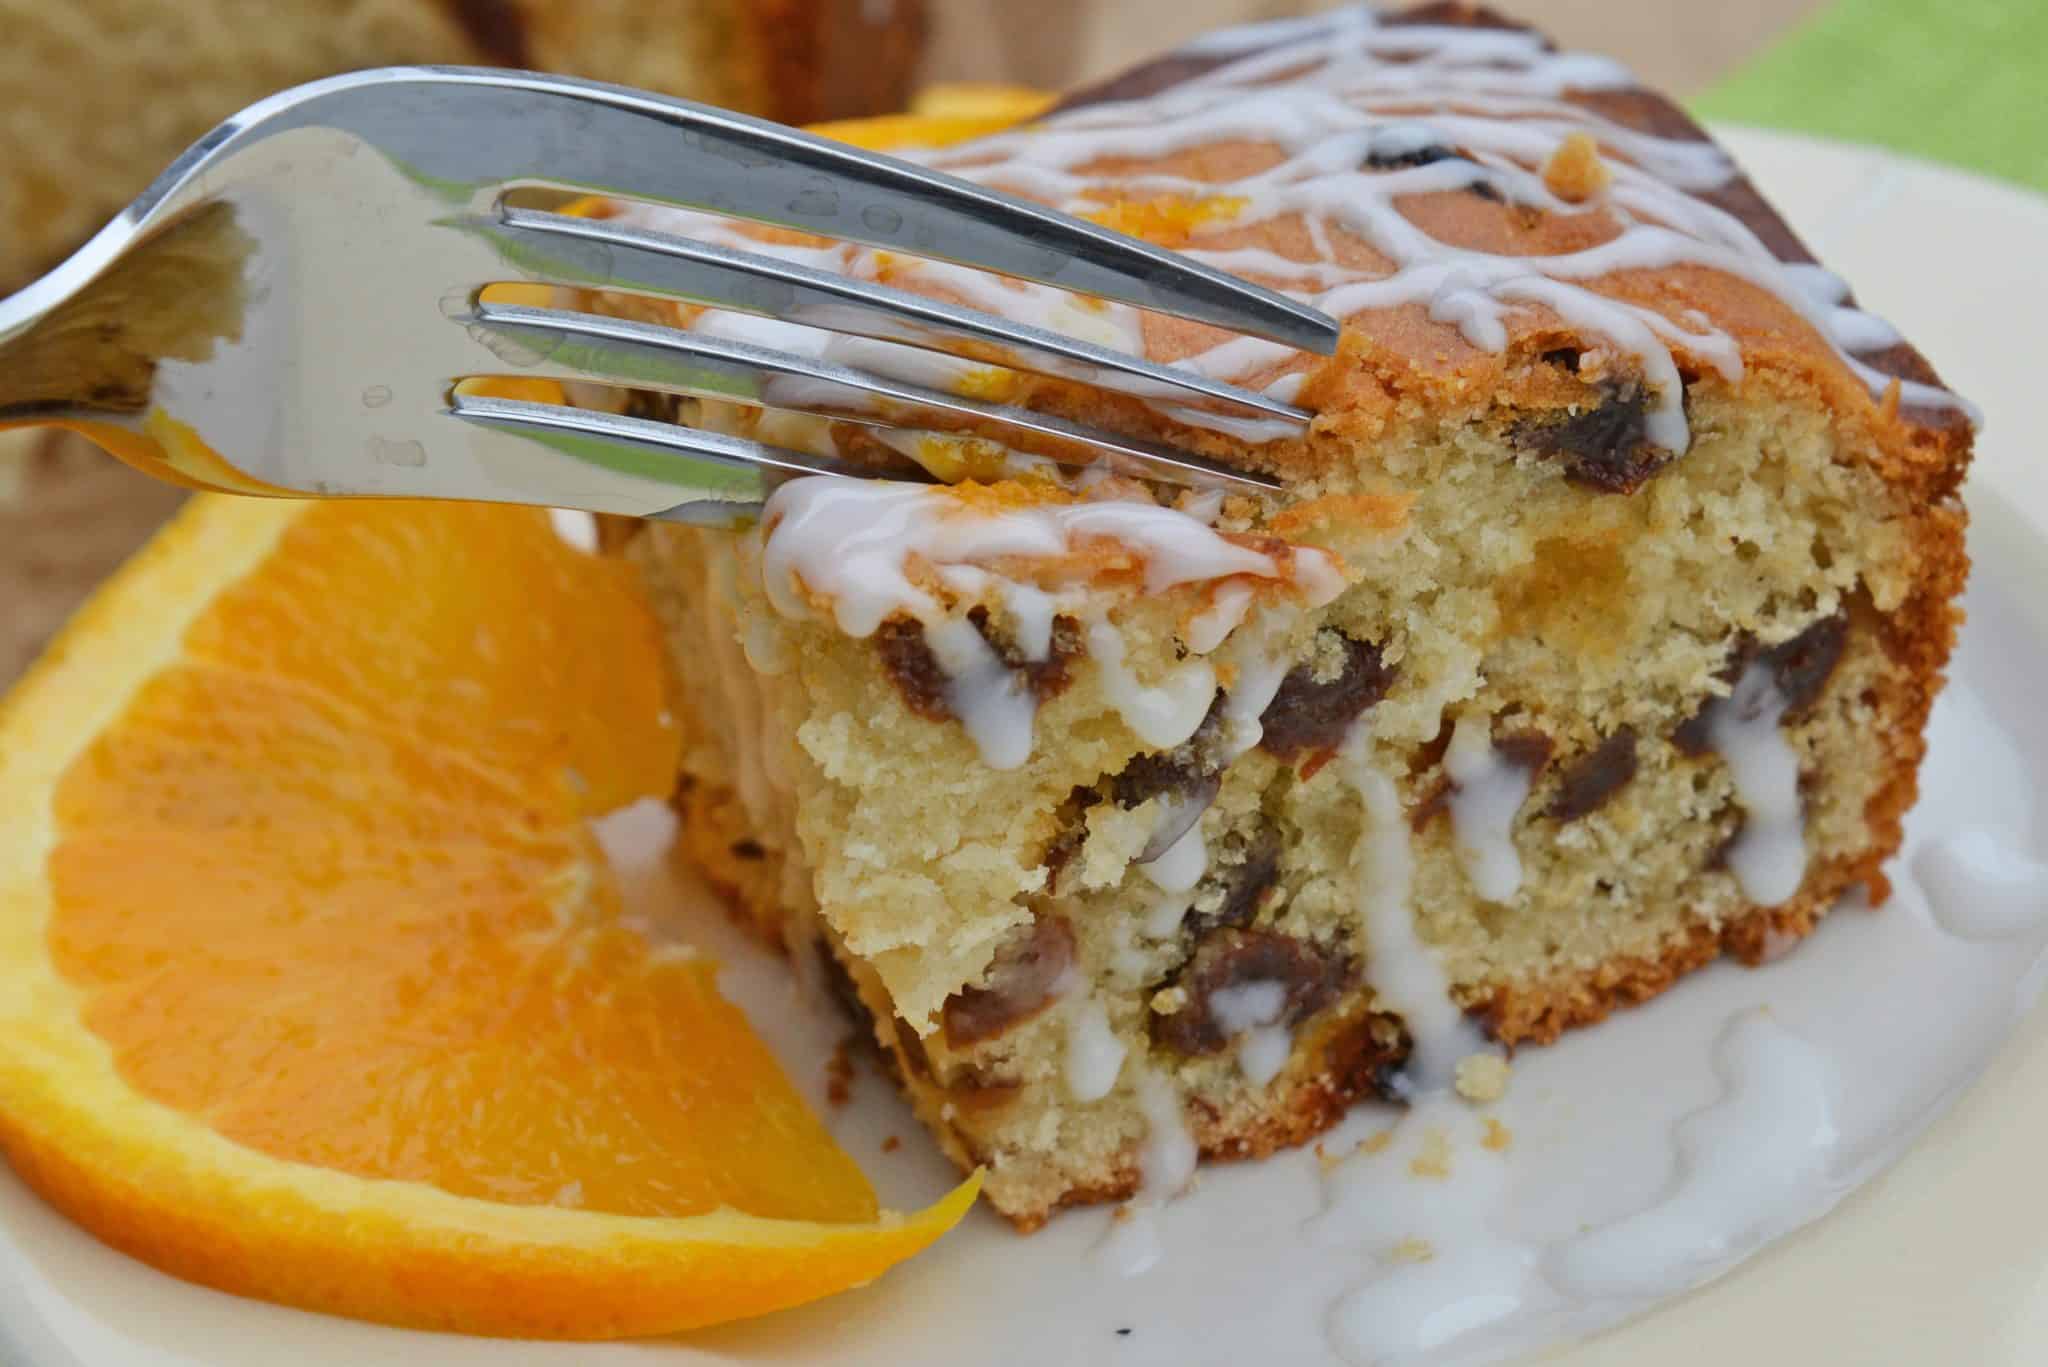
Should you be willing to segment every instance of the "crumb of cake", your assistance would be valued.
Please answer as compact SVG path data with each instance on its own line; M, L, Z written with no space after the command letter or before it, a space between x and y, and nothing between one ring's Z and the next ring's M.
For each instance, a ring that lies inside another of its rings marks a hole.
M1173 194L1131 199L1092 191L1086 193L1088 198L1109 201L1098 208L1083 209L1080 216L1120 232L1168 247L1184 245L1197 228L1206 223L1226 221L1240 213L1249 201L1243 196L1208 196L1196 199Z
M846 1105L851 1098L855 1076L854 1051L860 1043L860 1036L849 1034L837 1043L826 1061L826 1098L834 1108Z
M1389 1249L1386 1258L1393 1263L1417 1264L1429 1262L1435 1257L1435 1248L1430 1241L1417 1237L1409 1237L1402 1240Z
M1592 198L1609 185L1613 177L1612 171L1600 156L1599 143L1589 134L1575 131L1562 141L1542 167L1542 179L1552 193L1569 203L1580 203Z
M1289 539L1311 532L1340 533L1354 539L1362 532L1381 534L1400 530L1405 524L1414 498L1408 494L1351 493L1334 494L1290 504L1266 521L1266 530L1275 535Z
M1801 942L1803 935L1795 931L1783 930L1774 925L1766 929L1761 939L1761 951L1759 957L1761 963L1772 963L1785 956Z
M1318 635L1314 640L1308 663L1308 678L1317 685L1328 685L1343 677L1352 666L1353 644L1336 633L1326 632Z
M1410 1174L1420 1178L1445 1179L1451 1175L1451 1145L1447 1134L1440 1129L1432 1129L1427 1134L1419 1151L1409 1164Z
M1455 1072L1455 1088L1459 1095L1468 1101L1481 1104L1498 1101L1506 1094L1510 1077L1510 1066L1504 1057L1490 1053L1476 1053L1459 1060Z
M1370 141L1347 191L1460 253L1461 286L1354 317L1334 358L1275 361L1233 377L1316 413L1307 434L1268 442L1025 376L1005 401L1173 441L1276 477L1279 494L1168 492L1024 462L947 492L794 480L747 536L652 524L630 542L667 630L688 739L684 837L694 860L774 938L828 938L921 1118L962 1168L986 1167L989 1203L1027 1228L1066 1205L1131 1198L1158 1139L1180 1159L1259 1156L1314 1136L1459 1056L1468 1019L1502 1049L1543 1042L1650 997L1724 953L1750 963L1780 953L1896 848L1963 583L1968 414L1904 344L1852 358L1836 336L1887 336L1822 274L1762 259L1784 225L1745 206L1762 245L1731 279L1709 261L1729 243L1654 211L1735 170L1669 106L1640 91L1578 129L1604 138L1617 118L1637 143L1469 119L1455 139ZM1087 172L1105 202L1142 201L1210 155L1193 127L1182 151ZM1071 992L1123 1050L1114 1086L1074 1088ZM1141 350L1171 364L1222 346L1196 325L1145 322ZM1592 245L1620 260L1651 244L1666 263L1595 279L1544 271ZM1453 1080L1475 1109L1507 1095L1506 1062L1468 1057ZM1220 251L1266 246L1270 215L1201 225ZM1019 954L1023 927L1069 926L1059 963ZM1396 1149L1418 1177L1449 1174L1449 1142ZM1441 973L1395 1000L1411 939ZM1377 263L1319 259L1317 280L1376 276ZM1123 134L1069 127L1054 161ZM1477 1110L1484 1150L1506 1151L1509 1130ZM1312 163L1277 129L1272 166ZM1505 162L1549 192L1509 198ZM1318 1162L1389 1151L1389 1132ZM1304 215L1332 229L1355 204ZM1268 191L1222 178L1216 196ZM1528 307L1532 285L1567 308Z
M1390 1146L1394 1137L1394 1131L1389 1129L1377 1132L1367 1138L1358 1145L1356 1151L1370 1155L1382 1152Z
M899 1136L892 1134L885 1137L881 1145L881 1150L885 1153L894 1153L900 1149L901 1143Z

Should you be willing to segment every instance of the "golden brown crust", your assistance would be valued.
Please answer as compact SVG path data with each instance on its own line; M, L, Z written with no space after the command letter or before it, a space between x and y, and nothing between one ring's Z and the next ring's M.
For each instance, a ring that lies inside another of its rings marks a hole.
M1740 399L1701 357L1678 356L1700 413L1728 412L1746 403L1831 419L1817 461L1872 469L1891 489L1859 471L1855 487L1882 504L1886 530L1905 520L1909 545L1879 613L1863 588L1848 593L1851 623L1883 647L1837 700L1869 730L1871 753L1852 762L1863 828L1844 801L1795 898L1773 907L1670 895L1658 904L1675 930L1649 953L1642 938L1608 942L1579 958L1528 956L1516 961L1529 979L1461 978L1460 1001L1505 1044L1541 1043L1653 996L1724 953L1751 965L1776 957L1808 933L1842 893L1860 882L1884 899L1883 862L1897 850L1925 744L1922 734L1959 620L1952 601L1966 575L1962 509L1954 494L1968 460L1970 430L1955 414L1874 397L1803 318L1769 292L1706 268L1680 266L1613 275L1597 284L1606 294L1670 311L1701 308L1744 349ZM1403 522L1408 505L1327 475L1465 429L1513 454L1512 425L1533 414L1576 413L1614 397L1595 366L1560 365L1552 356L1582 344L1562 319L1533 310L1515 316L1505 351L1484 353L1419 306L1352 318L1337 358L1318 366L1299 399L1319 415L1308 439L1255 449L1222 434L1173 426L1135 403L1049 382L1032 387L1030 403L1091 422L1150 428L1223 460L1265 465L1323 500L1295 519L1305 529L1334 509L1346 520ZM1360 1099L1383 1093L1406 1048L1397 1022L1375 1014L1363 988L1311 1020L1281 1078L1249 1095L1233 1080L1212 1083L1207 1063L1152 1046L1155 1070L1178 1069L1190 1130L1204 1158L1256 1157L1313 1139ZM996 1158L1017 1174L990 1187L993 1205L1026 1230L1062 1207L1131 1196L1139 1186L1137 1149L1104 1121L1092 1131L1108 1151L1053 1161L1023 1137L1039 1111L1014 1111L1008 1132L972 1105L1032 1103L1029 1082L946 1091L957 1064L892 1028L888 998L871 968L841 955L874 1015L881 1046L900 1062L906 1092L945 1151L964 1167ZM1470 193L1415 197L1405 208L1441 240L1485 250L1552 253L1583 247L1609 230L1588 218L1534 214ZM732 864L731 796L697 791L686 802L684 843L758 925L779 925L774 879L749 878ZM1240 142L1149 161L1093 166L1105 182L1150 171L1221 179L1270 163L1274 149ZM1644 91L1583 97L1605 117L1664 137L1705 137L1677 109ZM1811 257L1745 181L1715 190L1716 201L1788 262ZM1609 583L1576 559L1529 589L1536 598L1573 597L1581 610ZM1190 324L1147 321L1147 350L1170 359L1215 340ZM1204 245L1280 247L1302 224L1270 220L1238 235L1212 225ZM1865 358L1906 379L1931 384L1934 374L1910 347ZM1469 5L1436 5L1407 16L1430 22L1501 23ZM1625 495L1652 472L1623 470L1609 487ZM1560 167L1573 186L1598 178L1597 166ZM1580 963L1603 954L1602 962L1560 973L1530 964ZM1354 261L1369 261L1368 244L1344 242ZM1502 633L1544 634L1504 617ZM1168 77L1188 71L1186 57L1167 59ZM990 1153L977 1152L977 1134L998 1136Z
M1954 602L1967 577L1963 511L1959 506L1929 508L1922 514L1917 539L1922 572L1909 599L1894 613L1882 616L1856 604L1858 627L1877 629L1888 657L1901 668L1885 672L1876 709L1885 722L1871 731L1871 743L1882 748L1882 779L1865 810L1872 841L1859 853L1837 857L1814 869L1798 897L1776 908L1752 906L1720 927L1694 925L1656 957L1620 957L1586 972L1534 984L1492 988L1466 1003L1495 1039L1507 1044L1550 1044L1566 1030L1602 1021L1617 1008L1649 1001L1685 974L1726 953L1751 966L1772 960L1809 933L1844 893L1860 884L1867 889L1872 906L1881 905L1890 893L1883 865L1898 849L1903 837L1903 817L1917 798L1919 765L1926 751L1925 726L1944 675L1963 613Z
M1618 957L1588 970L1528 985L1476 993L1466 1006L1494 1038L1507 1045L1552 1043L1566 1030L1601 1022L1616 1010L1650 1001L1686 975L1726 954L1749 966L1770 962L1807 935L1845 892L1862 883L1881 901L1883 862L1896 850L1901 778L1908 804L1918 745L1896 746L1894 776L1873 806L1873 826L1888 812L1891 834L1857 854L1835 858L1813 869L1800 896L1778 907L1750 906L1721 926L1695 923L1655 955ZM1390 1097L1389 1077L1405 1058L1406 1042L1393 1018L1373 1011L1365 994L1357 994L1325 1015L1284 1074L1287 1085L1254 1110L1225 1111L1197 1094L1189 1098L1188 1126L1203 1160L1255 1159L1307 1143L1335 1126L1358 1101ZM746 822L731 791L687 781L674 799L679 818L677 853L720 894L733 916L781 948L787 912L775 898L773 878L736 849ZM1136 1146L1052 1198L1024 1204L992 1197L992 1204L1023 1233L1035 1230L1059 1210L1132 1197L1141 1185ZM948 1092L922 1080L897 1031L875 1024L875 1035L902 1088L951 1159L966 1173L986 1161L966 1135L940 1117ZM1931 702L1933 687L1913 687L1899 695L1899 703L1923 709ZM833 952L850 974L861 967L835 945Z
M770 944L783 948L785 912L776 896L778 868L772 857L753 837L741 805L730 790L714 788L685 776L670 801L680 820L673 855L707 882L731 911Z
M1799 896L1777 908L1748 904L1718 923L1692 922L1653 954L1619 955L1588 969L1528 983L1475 988L1463 1000L1497 1040L1510 1045L1551 1043L1568 1029L1599 1022L1621 1007L1642 1004L1724 953L1750 966L1775 959L1808 934L1842 894L1862 883L1880 903L1887 888L1882 866L1900 845L1902 817L1914 798L1925 723L1960 621L1952 601L1967 571L1960 506L1922 509L1914 535L1915 584L1902 605L1882 615L1859 597L1849 607L1853 631L1873 633L1889 666L1875 674L1870 733L1879 780L1865 808L1868 840L1814 865ZM1190 1129L1204 1159L1252 1158L1304 1143L1336 1124L1355 1102L1387 1094L1387 1073L1403 1056L1396 1025L1370 1013L1370 1001L1361 992L1326 1013L1279 1083L1250 1106L1225 1107L1194 1088L1187 1101ZM732 794L694 784L682 796L683 848L744 916L765 929L782 924L775 886L739 849L744 823ZM992 1203L1022 1230L1034 1229L1061 1208L1130 1197L1140 1185L1135 1147L1096 1163L1072 1185L1025 1186L996 1196ZM965 1169L987 1161L970 1134L947 1120L946 1103L961 1096L914 1078L915 1064L904 1064L905 1090L947 1153ZM905 1043L894 1031L876 1033L891 1056L905 1057Z
M1434 422L1463 423L1497 411L1532 412L1600 402L1596 386L1570 382L1540 358L1580 341L1564 320L1539 307L1517 311L1505 351L1483 351L1420 305L1369 311L1349 319L1343 350L1315 371L1301 400L1321 415L1309 440L1251 449L1190 429L1162 429L1206 454L1246 462L1299 481L1336 469L1359 444L1425 414ZM1901 406L1895 394L1873 394L1805 320L1770 292L1715 269L1683 264L1619 272L1585 283L1602 293L1679 317L1696 308L1741 345L1745 388L1817 402L1844 426L1844 448L1930 504L1952 496L1967 468L1972 432L1964 414L1951 408ZM1465 192L1408 196L1401 207L1433 236L1449 245L1519 255L1548 255L1591 246L1621 230L1609 213L1554 215ZM1123 159L1090 167L1111 195L1117 179L1157 171L1211 181L1241 176L1279 158L1274 148L1231 142L1155 160ZM1569 92L1566 99L1628 128L1666 138L1711 142L1709 135L1677 106L1653 91L1640 89ZM1738 218L1779 260L1810 264L1816 259L1745 176L1696 196ZM1175 53L1069 96L1054 111L1152 95L1218 66L1220 57ZM1306 229L1298 218L1279 218L1234 232L1227 228L1204 233L1204 247L1260 246L1298 257ZM1481 5L1432 3L1386 17L1384 22L1528 30ZM1163 360L1223 341L1224 334L1197 324L1154 316L1147 319L1147 350ZM1857 358L1887 375L1932 386L1940 381L1924 355L1902 342ZM1688 386L1726 387L1706 358L1680 348L1674 349ZM1332 234L1338 259L1361 264L1381 259L1369 243L1338 230Z
M1495 988L1476 995L1466 1007L1498 1042L1509 1045L1552 1043L1568 1029L1599 1023L1619 1008L1643 1004L1662 993L1680 978L1728 953L1750 967L1768 961L1811 931L1844 891L1874 875L1890 851L1874 848L1863 856L1831 861L1809 875L1806 892L1778 907L1752 906L1721 928L1703 923L1692 924L1655 956L1621 956L1582 973L1560 976L1537 984Z
M1779 907L1746 906L1718 924L1694 922L1653 954L1616 956L1589 969L1534 982L1474 989L1464 1005L1503 1044L1549 1043L1569 1029L1600 1022L1619 1008L1643 1003L1724 953L1750 966L1777 958L1809 933L1843 893L1862 883L1880 903L1888 886L1881 867L1900 845L1902 817L1914 799L1926 721L1961 618L1953 602L1967 572L1961 506L1953 503L1922 508L1914 522L1914 586L1898 609L1880 614L1859 598L1850 602L1853 629L1873 633L1891 667L1878 672L1870 736L1881 777L1866 807L1868 839L1860 849L1815 864L1799 897ZM1188 1100L1190 1128L1204 1159L1253 1158L1307 1142L1336 1124L1355 1102L1387 1094L1386 1075L1403 1057L1396 1028L1357 993L1326 1014L1279 1084L1251 1107L1222 1108L1195 1092ZM746 919L774 940L786 912L775 901L776 870L746 854L744 820L731 792L690 784L679 796L682 851ZM1025 1187L993 1201L1022 1230L1034 1229L1061 1208L1130 1197L1140 1185L1136 1149L1097 1164L1072 1187ZM958 1095L912 1078L915 1068L905 1064L905 1090L947 1153L965 1169L986 1161L970 1135L946 1120L945 1104ZM902 1058L905 1044L893 1031L877 1032L885 1052ZM633 530L630 524L611 524L604 530L607 544L616 546Z

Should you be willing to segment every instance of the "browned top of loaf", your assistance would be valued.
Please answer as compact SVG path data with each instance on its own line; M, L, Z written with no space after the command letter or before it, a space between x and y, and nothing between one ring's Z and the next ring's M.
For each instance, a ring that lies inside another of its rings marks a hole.
M1352 314L1340 355L1327 361L1302 357L1243 378L1262 384L1289 370L1312 369L1299 401L1323 415L1318 432L1343 441L1282 442L1255 449L1212 433L1176 429L1174 437L1211 453L1293 478L1313 478L1354 450L1356 440L1402 428L1421 415L1443 419L1581 411L1610 400L1628 375L1574 373L1569 356L1602 345L1542 305L1520 305L1505 316L1509 344L1498 352L1473 346L1453 322L1438 321L1424 305L1407 304ZM1826 406L1843 432L1845 449L1930 500L1953 494L1967 463L1972 432L1964 413L1873 388L1847 366L1827 339L1773 292L1707 265L1682 263L1612 272L1580 283L1605 296L1653 308L1675 322L1702 315L1739 345L1744 366L1740 392L1779 395ZM1541 256L1580 250L1620 234L1624 220L1595 193L1566 214L1461 189L1402 196L1396 203L1406 217L1441 243L1500 255ZM1142 176L1164 174L1227 185L1283 159L1277 144L1235 138L1152 158L1100 158L1077 169L1107 210L1102 220L1173 247L1192 240L1186 221L1147 211L1143 192L1119 193ZM1248 54L1242 49L1223 56L1199 50L1166 56L1068 96L1049 116L1056 131L1061 113L1159 94ZM1653 91L1639 88L1566 90L1560 98L1630 129L1669 139L1709 143L1709 136L1677 106ZM1734 215L1784 263L1810 263L1816 259L1746 177L1739 174L1694 196ZM1304 219L1293 215L1232 227L1227 220L1193 228L1205 249L1256 246L1301 259L1311 256ZM1156 359L1173 360L1213 346L1227 336L1203 325L1148 314L1144 324L1146 350ZM1479 5L1433 3L1382 18L1383 25L1427 25L1532 32ZM1926 358L1901 342L1857 357L1885 375L1938 388L1940 381ZM1681 342L1670 347L1689 392L1727 388L1707 356L1694 354ZM1348 264L1390 263L1363 239L1333 228L1335 255ZM976 167L975 143L949 151L940 164ZM1004 185L991 155L976 178ZM1416 118L1427 122L1427 92L1419 93Z

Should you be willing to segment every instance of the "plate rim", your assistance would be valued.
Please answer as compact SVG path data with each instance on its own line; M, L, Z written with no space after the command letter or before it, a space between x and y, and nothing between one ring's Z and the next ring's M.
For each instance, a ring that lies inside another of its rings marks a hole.
M1955 1158L1997 1141L1986 1130L2034 1131L2011 1117L2032 1095L2032 1114L2048 1126L2048 1012L2037 1008L2016 1022L1987 1065L1958 1085L1897 1161L1859 1186L1826 1215L1746 1259L1726 1275L1596 1335L1514 1358L1529 1363L1569 1360L1584 1367L1624 1367L1652 1358L1671 1367L1706 1367L1724 1362L1731 1346L1754 1345L1765 1332L1793 1328L1771 1302L1770 1284L1801 1279L1796 1264L1835 1257L1833 1249L1854 1238L1860 1225L1888 1220L1884 1207L1901 1203L1906 1184L1935 1181L1992 1182L1981 1158ZM1740 124L1716 123L1710 126L1745 166L1759 150L1767 160L1780 156L1867 159L1871 176L1922 177L1959 186L2048 225L2048 196L2008 181L1868 144ZM2048 472L1995 456L1974 468L1964 496L1972 511L1972 559L1998 559L2002 564L2048 563ZM84 1367L84 1363L20 1279L0 1276L0 1360L29 1367ZM2041 1277L2028 1295L2009 1299L2006 1309L2026 1324L1987 1325L1982 1349L2001 1347L2004 1355L1977 1359L1987 1367L2016 1367L2048 1355L2048 1277ZM1883 1356L1861 1358L1872 1367L1909 1367L1927 1360L1903 1333ZM29 1262L19 1230L0 1219L0 1268ZM152 1362L184 1363L176 1349L152 1347ZM2036 1244L2048 1267L2048 1232ZM1988 1124L2001 1101L2011 1108ZM2048 605L2042 605L2044 635L2048 639ZM1867 1308L1892 1303L1881 1298L1862 1302ZM416 1337L429 1358L428 1336ZM2042 1084L2025 1091L2025 1076Z

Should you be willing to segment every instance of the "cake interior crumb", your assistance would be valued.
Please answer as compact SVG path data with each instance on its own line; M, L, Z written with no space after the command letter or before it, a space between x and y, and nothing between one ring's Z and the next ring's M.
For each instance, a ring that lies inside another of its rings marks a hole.
M1500 1100L1506 1093L1510 1076L1510 1066L1504 1056L1488 1053L1475 1053L1460 1060L1455 1069L1455 1088L1459 1095L1468 1101L1484 1104Z
M1427 1134L1417 1155L1410 1161L1409 1168L1411 1174L1419 1178L1444 1179L1451 1176L1451 1148L1448 1136L1440 1129L1432 1129Z
M1431 1261L1435 1256L1435 1248L1430 1241L1416 1237L1410 1237L1402 1240L1389 1250L1387 1256L1389 1261L1397 1263L1419 1264Z

